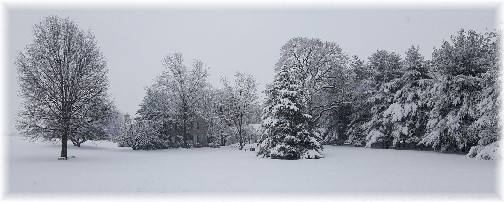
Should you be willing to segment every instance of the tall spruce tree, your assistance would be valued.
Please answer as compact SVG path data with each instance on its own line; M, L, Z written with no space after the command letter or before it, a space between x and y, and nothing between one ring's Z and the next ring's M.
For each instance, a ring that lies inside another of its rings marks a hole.
M312 158L316 159L324 157L321 153L322 149L313 130L313 124L310 115L303 113L305 106L302 105L303 92L300 88L299 80L294 79L291 70L287 66L283 66L277 74L273 83L267 91L268 97L263 114L263 125L264 129L259 145L258 155L275 159L287 159L291 160L305 158Z

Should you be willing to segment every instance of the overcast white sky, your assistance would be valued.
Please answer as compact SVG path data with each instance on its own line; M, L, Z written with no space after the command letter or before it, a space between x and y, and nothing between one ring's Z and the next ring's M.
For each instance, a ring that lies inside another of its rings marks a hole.
M181 9L108 10L104 9L86 10L9 10L8 15L9 87L9 117L14 117L20 102L16 92L18 88L14 63L17 53L33 40L32 26L40 21L45 16L54 14L74 20L82 29L89 29L94 32L100 48L108 62L110 87L110 93L119 109L125 113L134 114L145 94L144 87L150 85L152 81L162 70L161 59L169 53L179 52L183 54L188 66L195 59L201 59L210 69L210 82L215 86L219 86L220 76L232 77L236 71L247 72L255 76L260 84L259 91L264 90L264 85L272 81L274 65L279 57L279 49L290 38L299 36L306 37L317 37L325 41L337 42L347 55L356 55L365 59L377 50L393 51L403 55L410 45L419 45L422 53L428 59L434 47L439 47L443 39L447 39L461 28L483 32L496 29L496 8L458 9L425 9L421 10L401 9L390 10L378 9L335 9L298 8L289 10L273 9L226 10L208 9L199 9L195 10ZM9 129L13 131L14 118L9 118Z

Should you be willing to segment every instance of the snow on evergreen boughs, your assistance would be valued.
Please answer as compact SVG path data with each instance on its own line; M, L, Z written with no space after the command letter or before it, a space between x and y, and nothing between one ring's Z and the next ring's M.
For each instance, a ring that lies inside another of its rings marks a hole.
M415 145L419 142L425 131L428 115L427 113L429 109L427 102L429 99L428 91L433 82L427 74L427 70L426 63L421 55L420 55L418 47L412 46L406 53L406 57L403 62L404 66L403 68L404 74L398 81L402 87L396 91L392 99L392 104L382 113L385 118L384 125L391 125L391 132L393 146L398 148L402 147Z
M482 160L500 160L503 158L500 154L499 147L500 141L497 141L485 146L480 146L480 145L472 147L466 156L466 157L470 158L474 158Z
M472 147L478 144L480 138L475 135L472 128L477 127L474 123L480 118L478 104L482 98L482 93L486 85L483 77L494 65L497 58L494 54L498 51L495 47L496 39L495 35L482 35L472 31L466 32L462 29L457 35L452 37L451 43L445 41L440 49L435 50L433 56L433 67L437 78L437 82L433 87L435 97L427 126L428 132L420 143L430 146L439 151L466 152Z
M345 74L349 79L345 82L346 88L351 89L349 96L344 98L348 104L349 114L341 116L333 113L334 118L325 116L317 121L317 127L327 128L322 134L324 144L335 144L341 138L352 145L372 147L376 144L386 148L392 147L399 148L422 149L426 146L442 152L466 152L472 147L477 145L483 147L499 140L498 131L498 108L499 104L498 73L499 62L498 51L499 34L494 33L478 34L473 31L466 32L462 30L448 42L444 42L440 49L435 49L432 61L426 61L419 53L419 48L412 46L406 53L406 58L402 61L397 54L384 51L379 51L372 55L366 64L356 57L351 61L349 70ZM293 61L294 71L304 70L306 63L299 59L309 59L303 49L305 41L296 38L288 44L281 51L292 51L295 55L283 53L282 64L292 64L284 62ZM294 111L303 110L285 100L280 99L272 106L276 114L279 108L285 107ZM262 120L265 125L282 123L282 118L267 116ZM339 97L323 95L319 103L330 103L332 99L339 99ZM313 100L302 98L302 103L313 106ZM338 124L346 124L343 136L337 128L342 129ZM349 117L349 122L341 122L345 116ZM274 154L279 154L283 152L277 148ZM263 142L265 146L271 143L271 140ZM277 70L285 67L277 65ZM344 93L338 92L341 98Z
M300 102L302 94L299 88L292 76L289 68L284 66L278 73L272 86L267 91L269 98L264 109L263 116L263 126L264 130L260 140L258 153L257 155L274 159L288 159L313 158L317 159L323 157L321 153L322 148L317 139L309 115L302 113L301 109L304 107Z
M395 94L400 88L402 86L402 82L400 78L403 74L401 70L402 68L401 59L399 55L395 53L389 53L386 51L378 51L372 55L369 59L368 67L374 71L373 81L372 86L374 86L374 91L367 100L371 106L370 113L372 115L367 123L363 124L364 129L367 133L366 140L366 147L370 147L375 143L381 143L383 148L388 148L392 145L393 139L391 136L393 124L390 123L384 113L392 102Z
M478 137L479 138L478 143L479 146L486 146L500 139L499 132L500 127L499 122L500 119L498 115L499 111L501 95L500 94L499 66L500 62L500 55L499 51L500 43L500 33L488 33L487 36L497 38L490 45L487 57L490 61L489 69L486 73L482 74L484 85L481 95L476 106L477 112L477 119L469 128L470 133Z
M386 135L383 134L383 133L378 130L374 129L372 129L368 134L366 138L366 147L370 147L374 144L383 140L379 140Z

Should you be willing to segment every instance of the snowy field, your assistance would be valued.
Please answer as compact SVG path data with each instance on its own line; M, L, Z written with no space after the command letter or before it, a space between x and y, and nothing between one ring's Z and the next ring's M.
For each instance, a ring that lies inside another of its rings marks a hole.
M254 151L240 151L235 147L176 149L149 151L134 151L129 148L118 148L115 144L106 142L86 142L80 149L69 144L69 156L76 156L66 161L57 161L61 147L43 142L30 142L21 137L10 136L8 149L9 165L8 183L9 195L41 193L69 193L88 194L127 193L186 194L266 193L281 194L295 193L302 194L346 194L350 196L358 194L410 194L419 195L466 194L478 197L491 198L496 197L496 161L485 161L466 158L462 155L444 154L433 152L382 150L341 146L325 146L324 153L326 158L318 160L273 160L256 157Z

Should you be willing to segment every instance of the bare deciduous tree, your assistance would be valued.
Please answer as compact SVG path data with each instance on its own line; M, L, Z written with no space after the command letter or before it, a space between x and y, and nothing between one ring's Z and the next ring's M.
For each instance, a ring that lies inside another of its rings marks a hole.
M239 150L243 149L245 140L244 130L246 125L249 123L249 117L253 112L254 106L257 105L257 98L258 100L255 78L251 75L238 72L235 75L235 83L233 87L226 79L221 80L224 85L227 111L228 118L231 124L236 127L237 131L237 138L239 142Z
M101 129L100 125L108 118L112 104L108 99L106 92L108 88L106 61L99 49L92 33L81 30L73 21L55 16L49 16L40 23L34 26L34 42L27 46L24 52L20 52L16 64L18 68L18 76L21 89L20 94L24 99L22 112L20 110L18 129L27 136L35 138L41 137L48 140L60 139L62 144L61 159L67 159L67 140L81 138L87 139L90 134L94 134Z
M307 38L297 37L289 40L281 49L281 56L275 67L275 71L279 72L284 66L291 68L294 78L300 81L301 89L305 92L301 102L306 106L306 113L312 115L315 123L320 117L337 108L341 105L345 82L346 76L345 71L348 61L348 57L336 43L332 42L324 42L317 38Z
M159 80L159 85L163 87L168 93L172 95L174 107L177 112L177 120L181 121L182 132L184 139L184 147L191 147L192 137L190 132L194 119L197 115L201 114L200 110L206 94L208 86L206 79L208 76L207 70L202 62L198 60L195 60L192 65L192 69L188 69L183 63L183 58L181 53L173 53L164 58L163 65L166 69L161 76Z

